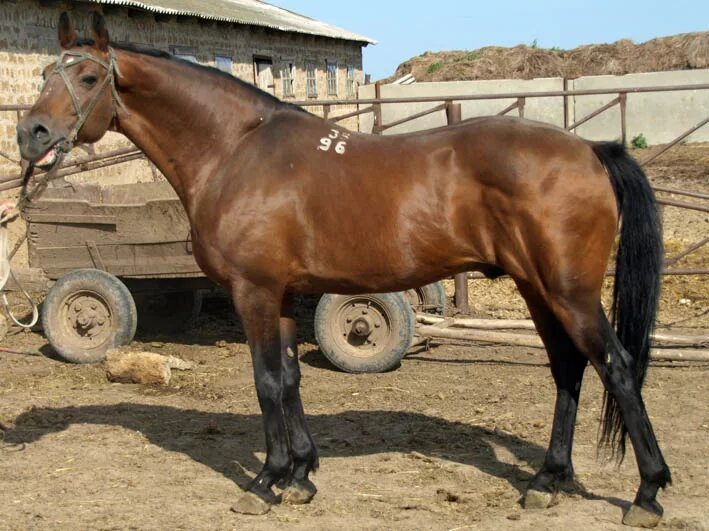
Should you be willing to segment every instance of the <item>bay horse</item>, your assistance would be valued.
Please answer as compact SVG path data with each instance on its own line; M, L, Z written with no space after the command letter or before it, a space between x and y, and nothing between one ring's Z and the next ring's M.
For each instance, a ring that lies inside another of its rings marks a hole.
M573 478L571 452L581 381L589 361L606 387L600 442L624 457L626 435L631 438L642 482L624 523L648 526L657 525L663 511L655 496L672 481L641 398L659 293L663 251L660 222L652 190L640 167L619 143L586 141L551 125L509 117L484 117L436 131L384 137L354 133L281 101L236 78L153 50L111 45L103 16L92 14L90 39L79 39L65 13L58 24L61 58L43 72L46 82L37 101L16 128L22 158L38 167L50 168L77 143L97 142L108 130L121 132L139 147L172 184L190 219L195 258L207 276L231 292L250 345L257 394L264 423L267 454L264 466L235 505L237 512L264 513L274 502L308 503L317 491L308 475L318 467L317 449L309 431L299 393L300 380L293 310L294 294L394 292L417 287L460 272L475 270L494 276L507 273L519 287L547 350L557 393L551 439L542 468L531 481L524 499L525 507L547 507L563 483ZM616 256L614 304L609 322L601 305L601 287L620 221L620 241ZM271 489L276 483L285 489L279 497Z

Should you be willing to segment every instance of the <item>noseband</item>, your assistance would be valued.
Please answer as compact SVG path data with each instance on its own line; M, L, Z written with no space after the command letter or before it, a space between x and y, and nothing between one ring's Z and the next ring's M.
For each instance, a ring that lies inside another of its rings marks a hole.
M106 62L86 52L70 51L63 51L57 61L54 69L45 84L55 75L60 75L72 100L78 118L73 128L59 147L67 154L74 146L79 132L108 87L110 87L112 98L112 112L114 119L116 115L116 106L127 112L126 108L117 92L115 81L115 75L122 76L118 67L114 48L108 47L109 61ZM82 107L67 73L68 69L79 64L84 61L91 61L106 69L107 74L98 90L85 108Z

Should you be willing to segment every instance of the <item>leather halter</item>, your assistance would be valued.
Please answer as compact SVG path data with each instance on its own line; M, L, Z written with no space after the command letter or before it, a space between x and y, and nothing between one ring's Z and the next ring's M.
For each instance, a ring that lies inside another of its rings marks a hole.
M45 84L55 75L59 75L64 82L77 114L77 121L71 131L59 146L64 153L68 153L74 146L79 132L108 87L110 87L113 105L112 110L113 118L117 116L116 107L128 112L116 89L115 76L122 76L118 67L114 48L108 47L109 62L106 62L89 53L76 51L63 51L57 61L54 69ZM67 74L68 69L88 60L106 68L107 74L97 91L84 109Z
M13 213L4 217L8 219L20 213L32 199L42 193L51 180L55 179L64 157L73 149L79 132L108 87L110 86L112 98L112 113L114 120L117 115L116 106L127 113L128 112L117 91L115 83L115 75L122 76L118 67L114 48L108 47L109 61L106 62L86 52L70 51L63 51L57 61L54 69L45 82L42 91L51 77L58 74L63 81L72 100L77 116L77 121L67 137L58 145L59 149L58 158L51 169L45 174L38 178L36 184L33 189L29 190L29 182L33 174L34 164L28 164L24 171L22 187L19 198ZM97 63L107 71L107 75L86 107L83 109L67 73L67 69L87 60Z

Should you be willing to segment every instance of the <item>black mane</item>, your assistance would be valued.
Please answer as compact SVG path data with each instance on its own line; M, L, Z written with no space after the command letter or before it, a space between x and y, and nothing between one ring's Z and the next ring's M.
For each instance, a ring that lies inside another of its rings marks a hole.
M281 100L273 95L257 87L238 78L231 74L210 66L200 64L177 57L169 52L131 43L111 43L111 46L116 49L168 60L168 61L177 62L182 65L215 75L219 76L232 82L238 84L241 88L245 89L270 101L276 105L285 107L308 114L311 114L301 107ZM76 46L91 46L95 44L93 39L87 38L77 40Z

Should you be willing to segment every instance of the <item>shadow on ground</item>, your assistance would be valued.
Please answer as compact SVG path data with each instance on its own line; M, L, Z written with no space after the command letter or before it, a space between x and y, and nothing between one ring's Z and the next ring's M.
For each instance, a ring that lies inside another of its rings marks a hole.
M254 450L263 451L261 416L187 410L166 406L126 403L113 405L64 407L60 408L33 408L17 417L14 427L5 431L4 443L20 445L32 443L48 435L62 431L74 424L90 424L119 426L142 433L151 443L171 452L180 452L220 473L244 488L250 479L245 471L256 474L262 465L254 454ZM520 493L532 476L518 465L502 462L496 456L494 447L504 447L519 461L538 467L543 459L545 449L518 437L482 427L444 420L416 413L384 411L348 411L336 414L309 416L309 424L318 443L321 457L345 457L390 452L415 453L422 455L473 466L486 473L506 480Z

